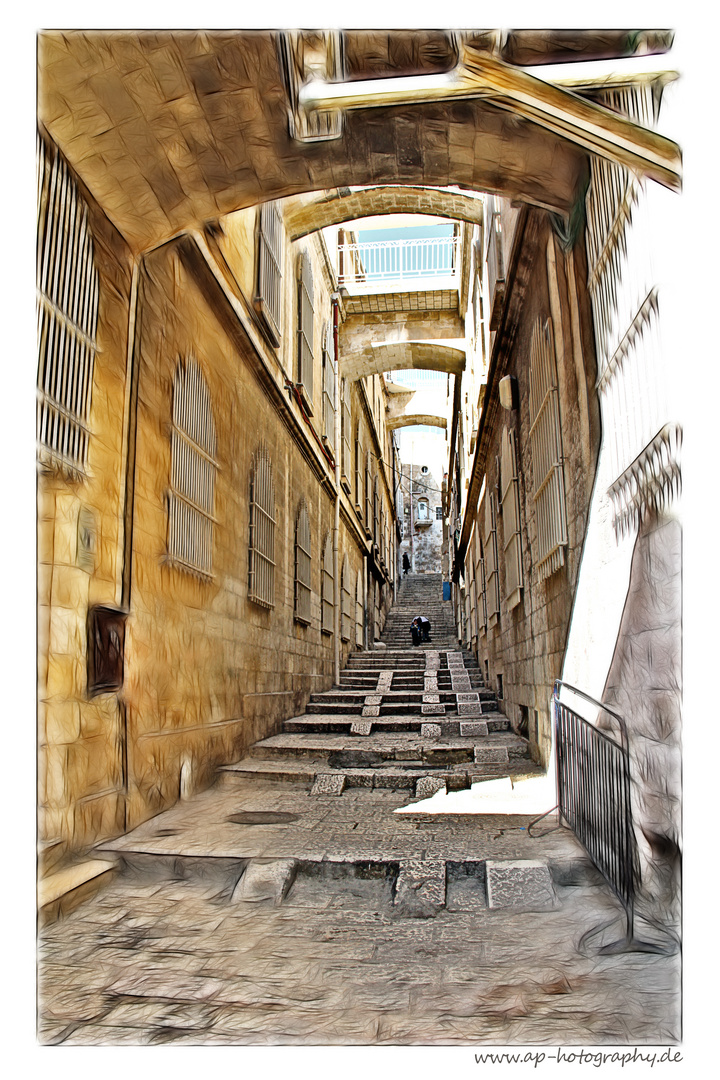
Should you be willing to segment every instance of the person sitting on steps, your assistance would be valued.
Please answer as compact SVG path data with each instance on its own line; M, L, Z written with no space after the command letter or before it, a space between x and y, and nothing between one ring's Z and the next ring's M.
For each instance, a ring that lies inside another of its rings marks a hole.
M413 645L416 646L423 642L430 642L430 635L431 625L428 619L422 616L416 616L411 625L411 630Z

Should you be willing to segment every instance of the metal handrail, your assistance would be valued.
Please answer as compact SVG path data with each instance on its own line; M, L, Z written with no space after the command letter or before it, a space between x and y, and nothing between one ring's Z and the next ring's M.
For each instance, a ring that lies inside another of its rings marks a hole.
M530 823L527 834L541 820L557 809L559 822L564 818L624 908L626 917L626 932L623 940L604 947L601 952L613 952L631 947L648 951L662 951L659 947L634 941L634 912L637 878L636 849L630 797L630 760L627 726L622 716L585 692L561 680L556 680L553 689L553 725L555 742L557 803L553 808ZM559 700L560 691L562 687L612 716L620 727L620 742ZM597 933L592 930L586 938Z
M338 248L339 283L361 282L365 284L372 281L403 280L436 277L453 278L457 276L460 236L441 237L403 240L355 242L340 244Z

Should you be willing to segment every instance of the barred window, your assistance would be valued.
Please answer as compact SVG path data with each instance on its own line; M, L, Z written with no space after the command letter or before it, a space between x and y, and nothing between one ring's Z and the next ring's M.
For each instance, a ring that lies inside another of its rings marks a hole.
M300 255L298 266L298 362L297 383L309 412L312 416L313 384L314 303L312 273L309 255L305 252Z
M358 569L356 580L355 605L355 641L358 648L362 648L364 641L364 615L363 592L363 585L361 571Z
M171 563L204 576L210 576L212 568L214 495L217 468L216 455L216 434L208 388L197 361L191 358L177 365L173 388L171 445L171 486L168 495L168 557Z
M488 630L497 623L499 611L499 593L495 499L492 492L486 492L481 505L481 519L483 536L485 587L486 623Z
M321 598L322 618L321 626L323 632L333 633L334 611L334 586L333 563L333 553L331 537L329 532L324 543L322 570L322 594Z
M368 450L366 455L365 468L365 527L367 539L370 539L372 535L372 495L370 483L370 454Z
M275 544L275 498L271 464L266 448L260 447L253 456L250 486L249 600L269 609L274 606Z
M443 513L442 506L435 506L435 516L436 520L442 521Z
M351 444L351 420L350 397L350 383L344 378L341 382L341 425L342 447L341 474L341 482L347 493L351 492L350 480L352 473Z
M378 483L377 477L375 477L373 485L372 508L372 536L375 544L379 544L379 506Z
M37 415L38 458L46 464L60 464L70 471L82 474L86 468L89 436L89 418L95 358L98 309L98 276L94 263L94 252L87 207L80 195L65 163L57 152L50 155L43 139L37 134L38 173L37 304L38 338Z
M282 288L282 250L283 232L281 216L277 202L267 202L260 207L259 220L258 296L256 303L277 346L280 340L281 332Z
M306 624L311 622L311 533L307 506L304 499L300 505L296 521L295 536L295 582L294 615L296 621Z
M523 584L522 555L520 529L520 513L517 466L515 433L505 427L501 437L501 503L503 519L505 577L505 596L508 609L512 609L520 601Z
M336 381L335 369L333 361L332 333L327 323L323 332L322 371L323 405L323 428L324 440L327 446L334 455L336 451L335 442L335 403Z
M341 637L343 641L349 641L351 637L353 618L353 602L350 583L350 567L348 557L346 553L343 562L341 577Z
M477 613L477 631L479 637L485 635L487 621L486 598L485 566L484 563L482 542L477 535L475 565L475 578Z
M356 513L362 515L363 492L362 483L362 449L359 439L359 429L356 429L355 438L355 501Z
M564 563L564 546L567 542L565 501L557 379L551 321L548 317L543 326L538 319L533 331L530 362L530 435L533 472L537 544L537 561L539 580L543 580L559 569Z

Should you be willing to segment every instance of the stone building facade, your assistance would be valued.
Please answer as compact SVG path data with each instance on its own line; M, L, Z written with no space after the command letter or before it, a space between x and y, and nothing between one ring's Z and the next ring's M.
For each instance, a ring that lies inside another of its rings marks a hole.
M396 537L391 440L385 425L386 394L383 376L375 374L352 382L337 378L345 312L321 233L292 243L283 228L283 205L272 204L276 264L274 282L260 281L259 263L266 246L260 207L238 212L201 231L190 232L133 262L120 236L44 135L40 275L44 249L59 244L56 158L86 215L99 296L92 386L77 422L87 434L87 450L79 454L47 424L39 439L39 566L40 832L46 864L134 825L178 799L213 782L216 765L237 759L252 742L275 731L285 718L300 712L312 691L329 687L350 650L372 646L392 599ZM51 366L38 407L65 415L77 407L60 384L79 376L75 354L55 346L55 324L41 340L41 372ZM274 322L264 315L258 294L276 287ZM53 314L56 298L50 295L44 307Z

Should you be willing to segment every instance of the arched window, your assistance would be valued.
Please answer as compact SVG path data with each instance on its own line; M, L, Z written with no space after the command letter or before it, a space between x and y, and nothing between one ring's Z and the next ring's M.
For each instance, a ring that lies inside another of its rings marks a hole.
M501 465L500 469L501 485L501 503L503 522L505 578L505 594L508 610L512 609L520 600L523 584L522 555L520 529L520 511L517 470L515 432L504 427L501 439Z
M362 485L362 448L360 443L359 430L359 425L355 432L355 509L358 516L362 519L363 492Z
M312 274L310 259L307 253L303 252L299 258L298 267L298 309L297 313L298 359L297 384L307 410L312 415L313 388L314 308L314 300Z
M321 599L322 615L321 627L323 632L333 633L334 611L334 586L333 563L333 552L330 532L325 541L323 552L322 577L322 595Z
M335 443L335 369L333 361L333 348L332 331L329 323L325 323L323 334L322 369L323 403L323 427L324 441L334 456L336 450Z
M98 276L94 263L93 242L88 220L88 212L65 163L57 152L50 158L44 141L38 134L38 217L37 284L38 323L37 424L38 456L44 462L64 465L72 472L84 472L87 462L89 419L95 357L98 307Z
M269 609L274 606L275 542L275 498L271 464L266 448L261 446L253 456L250 483L249 573L249 600Z
M358 570L356 580L355 607L355 637L356 647L361 648L364 643L364 617L363 588L362 575L360 570Z
M344 641L349 641L351 637L352 624L353 620L352 603L352 596L350 582L350 569L348 556L345 554L343 562L341 577L341 639Z
M350 383L344 378L341 382L341 425L342 447L341 476L341 482L348 496L351 491L352 461L351 454L351 419L350 396Z
M416 514L418 521L429 521L430 519L429 505L428 500L424 498L417 499L417 507Z
M260 207L259 220L258 294L256 303L270 331L275 345L279 345L281 330L282 296L282 265L283 233L282 220L277 202L267 202Z
M212 568L214 493L216 470L216 434L208 388L197 361L190 357L185 363L179 363L175 372L173 388L171 444L171 486L168 498L168 555L171 562L202 575L210 575Z
M533 468L533 494L537 524L537 549L536 562L539 580L543 580L559 569L564 563L564 547L567 543L564 481L556 365L551 319L543 323L539 318L534 327L531 343L529 380L530 388L530 437Z
M295 536L295 587L294 610L295 620L308 625L311 620L311 533L307 506L304 499L300 505L296 521Z

